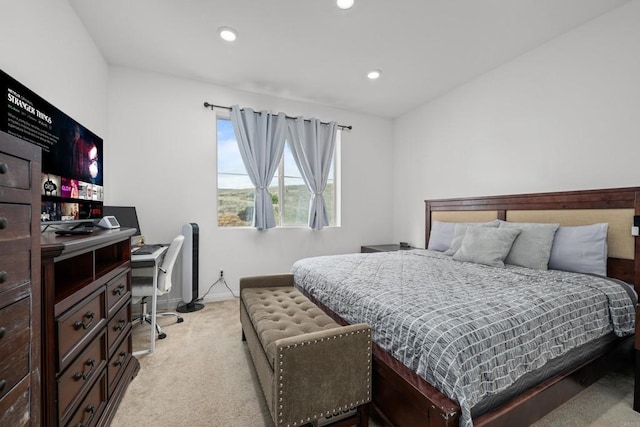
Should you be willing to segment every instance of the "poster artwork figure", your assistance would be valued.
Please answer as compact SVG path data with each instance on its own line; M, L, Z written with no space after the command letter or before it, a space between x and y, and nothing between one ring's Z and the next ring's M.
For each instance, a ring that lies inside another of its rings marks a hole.
M91 181L97 177L98 173L98 150L94 143L88 142L82 137L80 129L78 125L76 125L73 130L71 141L72 161L72 171L75 176L86 181Z

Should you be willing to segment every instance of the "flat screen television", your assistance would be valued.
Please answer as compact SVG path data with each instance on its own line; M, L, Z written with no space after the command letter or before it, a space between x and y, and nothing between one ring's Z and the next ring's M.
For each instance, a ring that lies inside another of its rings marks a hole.
M93 221L103 216L104 187L103 182L103 140L95 134L34 93L0 69L0 87L6 99L0 106L0 130L37 145L42 148L41 202L41 222L49 224L68 222L80 222Z

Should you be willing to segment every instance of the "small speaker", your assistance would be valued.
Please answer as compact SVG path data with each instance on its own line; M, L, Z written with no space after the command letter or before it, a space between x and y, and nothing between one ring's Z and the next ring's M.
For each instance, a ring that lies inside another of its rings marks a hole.
M183 313L196 311L202 309L204 305L196 302L198 298L199 286L199 226L195 223L188 223L183 226L182 233L185 238L183 246L182 261L183 259L182 270L182 299L185 304L178 307L177 311Z
M115 216L103 216L97 224L99 227L107 229L111 229L120 228L120 225Z

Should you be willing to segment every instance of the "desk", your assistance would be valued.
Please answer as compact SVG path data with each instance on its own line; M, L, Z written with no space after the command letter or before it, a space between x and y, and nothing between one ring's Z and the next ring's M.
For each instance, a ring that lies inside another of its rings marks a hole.
M163 246L161 247L151 254L136 254L134 251L131 255L131 265L132 269L139 268L144 268L153 267L153 286L154 292L152 296L151 330L150 337L150 346L148 350L142 350L132 353L135 355L150 353L154 353L155 347L156 321L157 305L157 284L159 267L169 246Z

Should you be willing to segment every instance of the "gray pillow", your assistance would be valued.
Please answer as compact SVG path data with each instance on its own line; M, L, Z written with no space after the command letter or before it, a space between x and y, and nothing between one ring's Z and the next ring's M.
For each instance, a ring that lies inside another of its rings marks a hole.
M551 255L551 246L553 246L553 239L560 224L544 224L525 222L503 222L500 223L500 228L516 228L522 230L504 261L506 264L517 265L538 270L547 270L549 263L549 258Z
M496 220L491 222L481 223L455 223L455 229L454 236L449 248L445 251L445 255L453 255L457 252L460 247L463 238L467 229L471 227L490 227L494 228L498 227L499 222Z
M555 234L560 224L527 223L501 222L499 228L516 228L521 230L504 262L507 264L516 265L538 270L547 270L552 246Z
M554 269L582 273L588 273L602 276L606 276L607 272L607 258L608 254L607 239L608 223L599 223L591 225L568 227L560 227L556 233L549 260L549 268Z
M504 268L504 260L511 249L514 241L520 233L520 229L511 228L471 227L468 227L462 240L460 248L453 256L453 260L478 263L491 266Z

